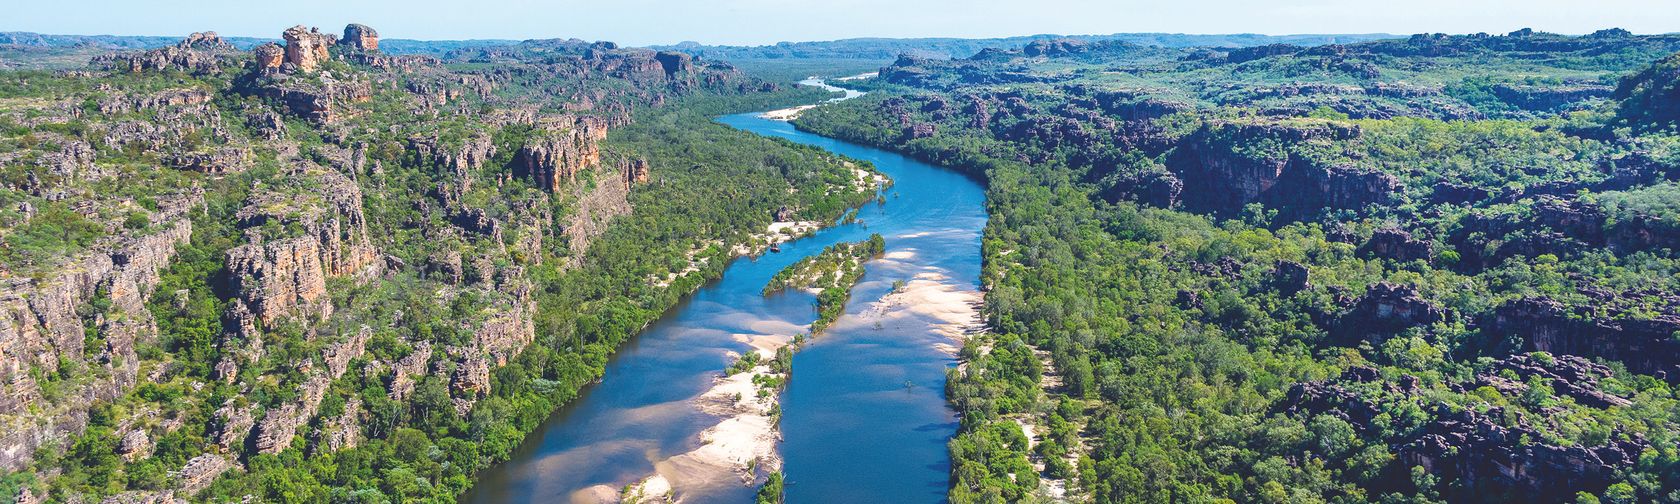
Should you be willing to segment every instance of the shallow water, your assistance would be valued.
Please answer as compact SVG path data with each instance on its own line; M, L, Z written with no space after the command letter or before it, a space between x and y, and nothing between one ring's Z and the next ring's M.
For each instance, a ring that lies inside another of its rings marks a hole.
M780 137L870 162L894 180L883 203L870 203L859 211L860 223L834 226L781 247L782 252L732 262L721 279L702 288L624 346L609 363L603 380L557 413L535 432L510 462L485 472L467 500L474 503L567 502L576 491L601 483L618 489L652 473L656 462L699 446L699 433L722 419L699 411L692 400L709 388L729 362L726 352L747 352L746 336L800 334L815 317L812 296L799 291L763 298L760 289L778 270L835 242L864 240L873 232L886 237L887 258L869 262L843 317L794 357L792 377L782 401L783 454L789 502L943 502L948 478L946 442L955 431L957 419L944 401L944 375L956 362L945 345L956 344L932 316L879 317L868 314L896 280L933 279L963 291L976 291L980 268L980 234L985 222L982 188L965 176L894 154L798 131L789 124L743 113L718 119L723 124L762 135ZM730 482L709 487L676 489L689 502L749 502L755 489Z

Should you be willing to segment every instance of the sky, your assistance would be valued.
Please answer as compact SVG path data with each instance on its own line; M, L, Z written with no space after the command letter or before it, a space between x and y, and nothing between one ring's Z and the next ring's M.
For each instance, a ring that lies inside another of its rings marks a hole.
M429 40L563 38L609 40L630 45L670 44L690 40L708 44L751 45L861 37L958 37L977 38L1040 34L1103 34L1127 32L1304 34L1349 33L1502 33L1526 27L1549 32L1576 34L1617 26L1639 33L1680 32L1680 12L1671 0L920 0L454 0L289 0L258 2L234 0L65 0L61 2L9 0L13 5L0 7L0 31L24 31L59 34L170 35L212 30L227 36L277 37L288 26L303 24L336 31L352 21L372 26L384 37Z

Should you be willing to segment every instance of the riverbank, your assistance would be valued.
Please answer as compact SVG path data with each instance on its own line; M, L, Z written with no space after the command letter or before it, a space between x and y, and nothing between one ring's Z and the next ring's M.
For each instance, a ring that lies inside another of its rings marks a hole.
M785 219L765 228L749 251L725 249L692 256L727 260L722 274L648 328L615 357L605 379L574 407L556 417L498 480L483 483L502 491L478 502L749 501L768 473L783 470L788 501L941 502L949 476L945 443L955 432L956 419L946 405L943 390L946 370L955 365L953 335L963 330L937 327L955 319L945 312L962 309L951 295L965 290L975 300L980 269L979 236L985 222L983 190L961 175L888 153L799 132L786 122L769 121L754 113L722 117L717 122L745 131L805 144L861 161L852 174L857 183L884 187L881 197L829 223ZM885 254L869 264L840 316L822 337L805 342L797 354L783 349L808 330L815 294L799 289L765 297L761 290L779 270L834 243L862 241L877 232L886 237ZM650 281L663 281L684 269L679 263L650 274ZM718 373L749 353L758 362ZM758 394L776 380L786 383L783 393ZM875 309L891 317L876 321L863 315ZM798 380L788 380L792 368L799 368ZM901 279L904 289L894 293L893 284ZM782 252L766 253L772 241ZM894 309L877 308L886 299ZM787 364L773 364L782 353Z

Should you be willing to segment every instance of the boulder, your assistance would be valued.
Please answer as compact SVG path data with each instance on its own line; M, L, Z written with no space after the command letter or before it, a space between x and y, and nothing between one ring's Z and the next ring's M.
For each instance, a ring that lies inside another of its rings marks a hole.
M116 450L118 455L130 462L150 456L153 450L153 443L143 429L133 429L122 437Z

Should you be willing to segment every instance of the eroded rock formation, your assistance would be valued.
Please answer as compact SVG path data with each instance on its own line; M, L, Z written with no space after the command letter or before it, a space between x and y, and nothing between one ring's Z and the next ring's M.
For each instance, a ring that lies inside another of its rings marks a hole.
M1525 349L1564 355L1576 355L1608 359L1623 362L1630 371L1658 376L1671 380L1680 379L1680 342L1673 337L1680 329L1680 316L1659 315L1654 318L1621 317L1594 313L1584 308L1571 308L1556 300L1540 297L1531 297L1511 301L1499 307L1483 322L1484 330L1493 334L1516 338Z
M602 120L592 117L563 117L543 122L538 133L517 152L514 158L514 175L531 179L537 186L551 192L558 190L566 183L572 181L580 171L599 162L601 154L598 143L605 138L607 127Z
M202 193L190 193L150 217L159 223L154 231L123 237L105 250L89 253L64 265L46 280L9 279L0 284L0 468L16 469L28 462L37 448L83 428L87 408L96 402L114 399L136 382L139 362L134 343L156 339L157 329L151 313L145 305L159 282L159 274L191 236L193 227L185 209L202 201ZM55 402L45 402L31 372L55 373L61 362L85 362L103 370ZM97 300L108 303L109 309L90 320L84 317L82 307ZM87 327L94 327L104 342L90 349Z
M319 33L318 29L298 25L284 31L282 37L285 42L284 63L291 65L301 72L314 72L320 64L329 58L328 48L337 42L331 35Z
M331 305L325 302L325 280L330 277L352 276L363 282L379 273L383 263L367 234L361 203L362 195L358 186L338 172L307 166L302 175L317 184L316 194L273 191L256 193L238 215L240 225L252 239L250 243L228 251L227 262L233 289L256 316L266 324L284 316L307 315L323 317L331 313ZM294 225L302 230L299 235L266 237L259 230L270 221L280 226Z
M360 51L377 51L379 47L379 34L372 28L365 25L352 23L344 28L343 36L337 43L351 50Z

